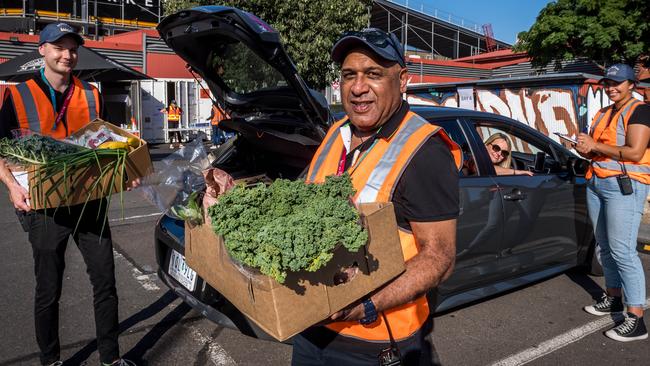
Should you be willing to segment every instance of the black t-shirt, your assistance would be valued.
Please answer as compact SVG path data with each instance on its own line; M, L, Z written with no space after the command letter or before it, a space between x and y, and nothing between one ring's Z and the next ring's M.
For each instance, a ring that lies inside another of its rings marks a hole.
M453 157L446 143L438 136L434 135L421 146L405 169L395 189L392 199L394 205L397 222L400 227L410 230L410 221L419 222L439 221L457 218L459 213L459 193L458 182L459 178ZM368 139L346 155L346 169L351 165L355 151L359 149L361 153L370 148L376 138L388 138L396 131L409 109L408 103L404 102L400 108L381 128L372 138Z
M9 90L7 89L3 97L2 107L0 109L0 138L4 137L11 138L13 137L11 133L12 130L19 128L19 124L15 110L15 107ZM32 78L37 84L49 99L50 94L49 89L41 77L39 72L32 77ZM62 93L55 90L56 106L56 112L58 113L64 102L65 97L70 87L70 86ZM100 93L99 102L99 114L100 118L105 119L104 112L103 99ZM62 119L62 123L68 127L65 115Z
M650 127L650 105L644 103L644 104L638 106L630 116L629 120L628 125L635 124L642 124Z

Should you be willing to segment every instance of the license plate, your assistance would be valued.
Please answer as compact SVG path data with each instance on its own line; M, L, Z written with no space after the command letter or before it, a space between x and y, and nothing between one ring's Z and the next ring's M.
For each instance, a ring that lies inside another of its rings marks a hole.
M169 267L169 274L181 284L189 290L193 291L195 286L196 280L196 272L186 264L184 257L181 254L174 250L172 250L170 258Z

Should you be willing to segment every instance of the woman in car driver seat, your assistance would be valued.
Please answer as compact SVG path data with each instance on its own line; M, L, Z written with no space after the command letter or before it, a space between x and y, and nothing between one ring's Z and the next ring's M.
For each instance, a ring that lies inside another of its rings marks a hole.
M512 144L509 137L503 133L494 133L484 142L489 155L495 169L497 175L526 175L533 176L532 172L524 170L517 170L512 167L512 158L511 156Z

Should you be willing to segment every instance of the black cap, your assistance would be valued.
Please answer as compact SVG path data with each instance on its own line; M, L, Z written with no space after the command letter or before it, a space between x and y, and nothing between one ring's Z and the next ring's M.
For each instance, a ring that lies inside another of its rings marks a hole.
M400 66L405 67L406 65L403 52L403 48L397 37L392 33L389 34L377 28L367 28L358 32L346 32L333 46L331 54L332 60L338 63L342 63L349 51L357 47L362 47L370 50L381 58L388 61L397 62Z
M40 33L39 46L45 43L52 43L57 41L63 37L68 35L75 39L79 45L84 45L84 39L69 25L65 23L61 22L48 24Z

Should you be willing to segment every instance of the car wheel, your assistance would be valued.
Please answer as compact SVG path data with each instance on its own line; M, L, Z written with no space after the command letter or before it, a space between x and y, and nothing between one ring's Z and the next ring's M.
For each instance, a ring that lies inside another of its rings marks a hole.
M601 263L600 264L599 257L598 249L595 239L590 246L586 259L585 264L585 268L587 273L593 276L602 276L604 275Z

